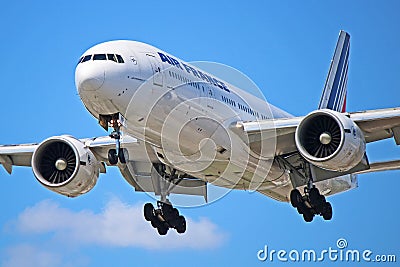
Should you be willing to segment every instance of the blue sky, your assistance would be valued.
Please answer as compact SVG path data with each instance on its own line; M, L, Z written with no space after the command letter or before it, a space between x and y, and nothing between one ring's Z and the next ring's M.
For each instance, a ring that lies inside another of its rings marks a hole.
M205 60L227 64L247 74L263 91L268 101L295 115L304 115L317 107L339 31L343 29L351 33L351 49L347 105L349 111L392 107L399 106L400 40L400 5L398 1L273 1L205 1L186 1L9 1L3 3L0 23L2 56L0 112L3 116L3 125L0 137L1 144L38 142L52 135L69 134L79 137L101 136L105 134L81 103L74 84L74 70L79 56L92 45L108 40L129 39L149 43L186 61ZM181 210L191 221L193 227L188 230L187 237L178 238L173 235L158 237L150 226L141 222L142 203L153 200L145 194L134 193L115 168L109 168L107 175L102 175L95 189L82 197L71 199L56 195L40 186L29 168L17 168L11 177L0 169L1 206L0 221L0 266L7 266L160 266L214 266L218 265L243 266L278 266L279 262L259 262L255 254L266 245L272 249L311 249L320 250L334 246L339 238L346 238L351 249L369 249L378 254L396 254L399 250L398 204L399 171L363 175L359 177L359 189L329 198L334 208L334 217L329 223L317 218L307 225L292 207L255 193L233 192L209 206ZM399 150L392 139L367 146L367 152L371 161L399 158ZM325 266L341 266L339 262L326 262Z

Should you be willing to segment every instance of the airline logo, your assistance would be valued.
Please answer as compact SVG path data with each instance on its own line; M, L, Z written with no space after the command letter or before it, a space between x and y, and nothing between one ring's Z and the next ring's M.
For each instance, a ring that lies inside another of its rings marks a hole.
M231 92L230 91L225 84L221 81L190 66L178 61L178 60L170 56L164 54L160 52L157 52L160 57L160 58L163 63L165 62L175 67L185 71L190 74L209 83L214 85L227 92Z

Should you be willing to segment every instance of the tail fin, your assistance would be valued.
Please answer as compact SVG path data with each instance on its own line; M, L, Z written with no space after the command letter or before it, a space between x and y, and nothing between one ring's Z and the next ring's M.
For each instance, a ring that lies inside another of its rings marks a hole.
M340 31L339 37L331 64L325 84L324 89L319 105L318 109L329 109L334 110L340 112L346 112L347 83L348 65L349 58L350 42L350 35L344 31Z

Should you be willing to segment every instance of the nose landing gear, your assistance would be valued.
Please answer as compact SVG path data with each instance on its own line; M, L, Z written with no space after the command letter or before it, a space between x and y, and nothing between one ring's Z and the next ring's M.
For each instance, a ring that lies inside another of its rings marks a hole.
M120 163L121 163L125 164L126 162L125 156L124 155L123 150L120 146L120 141L121 137L120 126L116 126L118 127L115 127L113 132L109 135L110 137L116 140L116 149L110 149L108 152L108 159L110 164L113 165L117 164L119 159Z
M116 148L114 149L110 149L108 152L108 160L110 164L111 165L115 165L119 162L125 164L126 160L123 149L121 146L120 141L122 132L121 131L122 121L123 123L124 119L121 114L117 113L116 114L106 115L100 115L99 118L99 123L107 132L110 126L114 129L113 130L109 136L110 138L115 139L116 143Z

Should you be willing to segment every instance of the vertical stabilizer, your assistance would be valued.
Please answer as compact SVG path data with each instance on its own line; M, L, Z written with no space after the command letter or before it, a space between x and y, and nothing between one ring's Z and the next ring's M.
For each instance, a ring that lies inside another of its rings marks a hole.
M345 112L346 108L347 86L348 64L349 59L350 43L350 35L344 31L340 31L339 37L331 64L325 84L322 96L319 105L318 109L329 109L340 112Z

